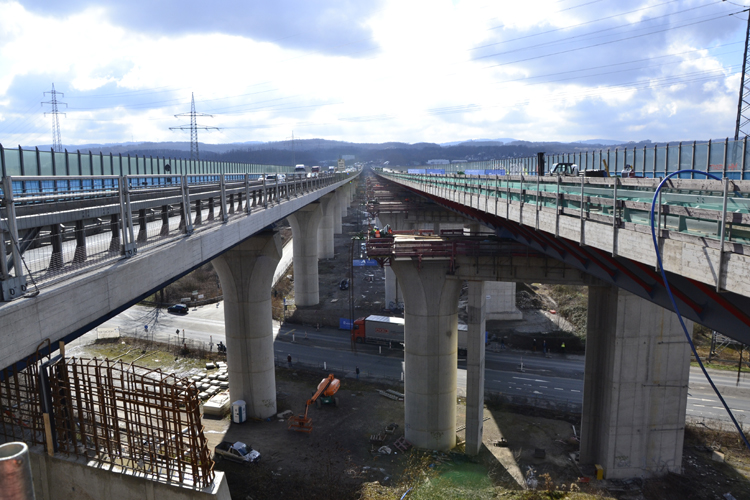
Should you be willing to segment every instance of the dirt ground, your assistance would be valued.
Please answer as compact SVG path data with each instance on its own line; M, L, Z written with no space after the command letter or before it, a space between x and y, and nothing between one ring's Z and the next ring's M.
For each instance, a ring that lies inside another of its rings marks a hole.
M383 444L390 446L396 438L402 436L404 420L403 401L395 401L379 395L375 390L389 388L347 378L342 381L342 389L338 392L339 406L310 406L308 415L312 417L313 429L310 434L289 431L287 419L272 418L267 421L252 420L242 424L231 424L227 418L217 419L204 418L209 445L213 446L222 440L246 442L261 453L261 462L247 466L225 461L218 462L215 468L226 472L233 499L292 498L356 498L356 493L363 481L379 481L387 485L402 470L404 455L394 449L391 455L375 453L369 439L371 435L384 432L386 426L392 423L399 424L396 432L388 437ZM324 376L322 372L316 373L279 368L276 373L278 413L291 410L296 414L304 413L305 403Z

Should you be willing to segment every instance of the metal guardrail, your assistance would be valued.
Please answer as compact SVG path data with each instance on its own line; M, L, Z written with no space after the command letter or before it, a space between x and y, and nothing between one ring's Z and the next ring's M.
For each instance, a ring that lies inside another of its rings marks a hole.
M635 229L648 225L652 199L659 180L650 179L607 177L603 178L517 175L471 176L455 174L437 175L382 173L383 177L414 184L421 190L429 190L441 198L452 199L461 204L486 211L498 211L498 205L512 205L535 213L536 229L539 223L539 213L545 211L557 214L556 232L559 228L559 216L564 215L606 223L617 229ZM722 181L711 180L671 179L662 191L657 209L658 228L666 238L671 233L679 233L689 237L718 240L723 248L724 243L750 244L750 181L733 181L726 178Z
M84 176L57 177L37 176L3 177L0 196L0 297L5 301L22 296L28 292L30 280L37 287L46 286L84 270L132 256L145 250L244 216L345 179L347 174L321 174L315 177L291 174L284 180L257 179L253 174L221 174L204 176L186 175Z

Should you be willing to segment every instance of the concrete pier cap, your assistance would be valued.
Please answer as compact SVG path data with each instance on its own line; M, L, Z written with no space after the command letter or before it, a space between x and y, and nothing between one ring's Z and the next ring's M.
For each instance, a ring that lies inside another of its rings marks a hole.
M462 281L449 279L447 273L449 269L447 262L432 262L394 261L391 265L402 286L405 308L405 386L405 438L417 447L445 451L454 447L456 443L457 348L458 300L462 285Z
M282 255L281 239L277 232L264 231L245 240L212 261L220 279L224 297L224 309L230 396L232 400L245 400L249 417L266 418L277 413L274 362L271 292L274 272Z

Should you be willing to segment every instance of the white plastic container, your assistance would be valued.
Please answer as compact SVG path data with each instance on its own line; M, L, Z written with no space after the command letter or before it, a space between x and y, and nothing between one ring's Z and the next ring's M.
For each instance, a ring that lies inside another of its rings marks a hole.
M246 404L244 400L239 400L232 403L232 423L244 423L247 417L246 412Z

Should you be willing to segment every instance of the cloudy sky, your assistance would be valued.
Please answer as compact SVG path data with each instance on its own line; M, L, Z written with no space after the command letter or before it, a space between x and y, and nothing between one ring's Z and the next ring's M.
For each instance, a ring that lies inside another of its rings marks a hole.
M190 140L187 132L169 130L190 121L173 115L189 111L193 93L197 111L214 115L198 122L221 130L199 132L201 142L214 143L320 138L362 142L443 142L481 138L563 141L592 139L633 140L689 140L733 136L747 20L741 0L367 0L179 0L68 0L0 1L0 143L6 146L52 144L52 134L48 90L62 91L60 125L63 145Z

